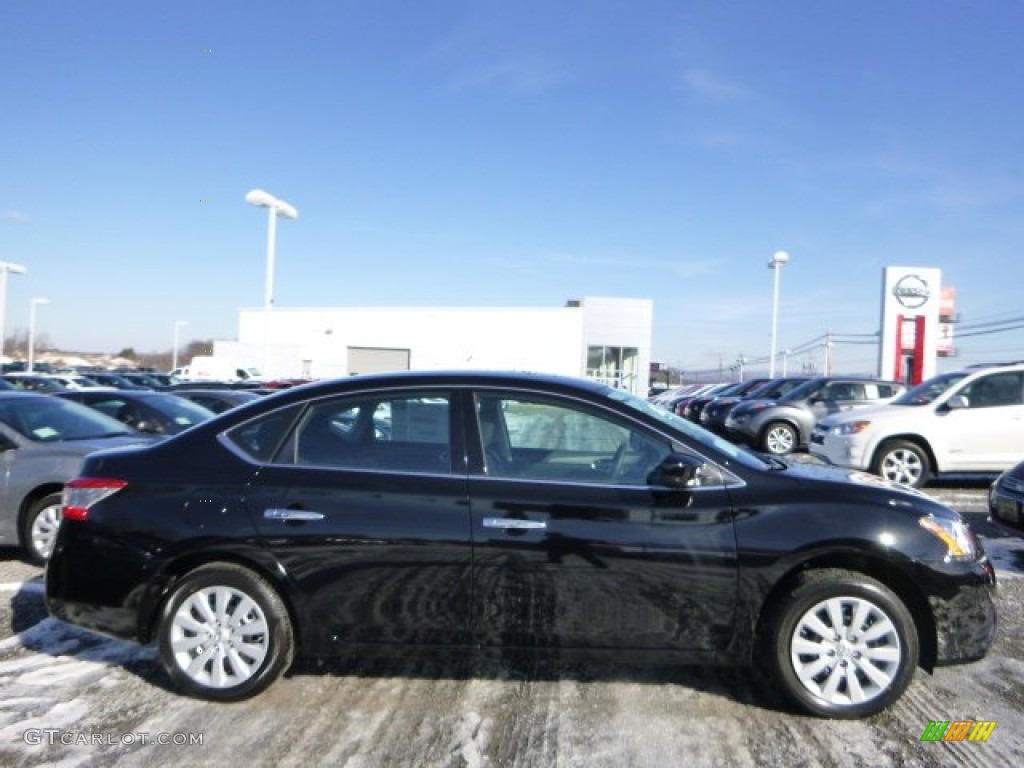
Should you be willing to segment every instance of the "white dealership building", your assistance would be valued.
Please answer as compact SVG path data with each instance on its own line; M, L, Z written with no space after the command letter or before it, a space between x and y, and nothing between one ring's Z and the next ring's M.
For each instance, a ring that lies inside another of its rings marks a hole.
M647 299L589 297L552 308L307 308L241 309L237 341L215 341L213 355L260 368L267 377L327 378L401 370L470 369L529 371L593 378L641 395L647 395L651 357L653 302Z

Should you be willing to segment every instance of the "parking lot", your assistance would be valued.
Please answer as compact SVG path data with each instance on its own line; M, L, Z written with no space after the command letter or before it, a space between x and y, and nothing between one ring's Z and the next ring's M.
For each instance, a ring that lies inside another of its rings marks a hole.
M17 766L345 765L350 766L629 766L960 765L999 766L1019 763L1024 745L1024 542L985 523L983 485L930 490L965 513L984 537L998 568L1001 628L993 651L980 663L918 674L907 695L882 715L860 722L825 721L791 714L751 674L730 669L543 662L515 658L415 659L304 661L264 695L239 704L217 705L175 695L150 650L82 632L46 617L41 570L23 562L14 550L0 550L0 765ZM996 721L996 726L986 743L928 743L920 740L930 720Z

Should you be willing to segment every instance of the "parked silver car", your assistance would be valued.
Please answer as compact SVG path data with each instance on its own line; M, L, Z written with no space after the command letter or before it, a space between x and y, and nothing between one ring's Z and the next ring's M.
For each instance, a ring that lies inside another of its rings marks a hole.
M759 450L776 455L785 455L807 445L816 422L828 415L863 406L887 403L903 392L906 387L898 382L850 377L831 377L811 378L778 400L756 400L739 403L730 413L726 421L726 429L730 438L750 444Z
M25 392L0 391L0 546L21 546L35 563L43 563L51 552L61 514L61 495L64 482L76 475L85 456L97 450L152 442L154 438L143 435L110 418L79 404L48 395Z

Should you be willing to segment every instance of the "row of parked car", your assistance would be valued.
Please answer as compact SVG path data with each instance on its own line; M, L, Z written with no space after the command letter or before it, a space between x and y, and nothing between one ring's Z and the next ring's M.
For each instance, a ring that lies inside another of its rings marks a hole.
M160 374L89 372L89 377L79 373L7 373L0 377L0 450L4 455L5 478L0 491L0 545L22 546L33 561L42 563L49 557L61 517L61 495L64 482L76 474L84 456L101 449L145 444L180 432L235 407L261 398L260 390L233 389L229 384L217 382L175 382Z
M846 377L798 377L681 389L660 395L653 402L739 443L778 457L802 449L832 465L874 473L887 480L918 488L939 475L980 473L998 476L989 493L993 517L1016 526L1024 525L1024 362L980 364L936 376L910 389L896 382Z

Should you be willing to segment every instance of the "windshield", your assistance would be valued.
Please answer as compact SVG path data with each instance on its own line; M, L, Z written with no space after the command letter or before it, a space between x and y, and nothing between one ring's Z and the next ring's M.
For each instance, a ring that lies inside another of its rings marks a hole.
M779 402L789 402L807 399L816 392L823 382L819 379L812 379L804 382L787 393L779 399Z
M80 440L104 437L138 435L134 431L117 421L80 404L50 396L26 397L0 399L0 421L26 438L38 442L55 442L69 440Z
M903 405L926 405L933 402L952 387L965 378L968 374L964 372L955 372L940 375L932 378L907 391L899 397L892 401L892 404Z
M683 433L689 438L745 465L753 468L762 469L766 466L766 462L750 452L713 434L694 423L673 413L657 407L646 400L622 390L609 389L607 393L610 398L618 401L637 411L656 419L669 427L674 431Z

